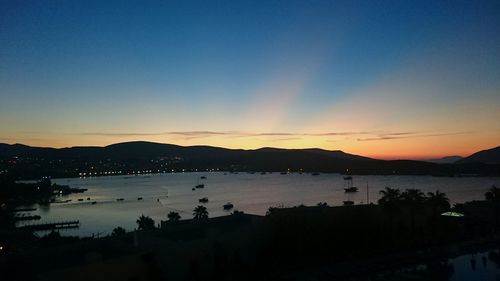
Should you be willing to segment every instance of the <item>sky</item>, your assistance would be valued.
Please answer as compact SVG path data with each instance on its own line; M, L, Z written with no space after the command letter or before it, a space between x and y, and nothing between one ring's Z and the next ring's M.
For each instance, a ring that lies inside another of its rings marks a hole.
M184 145L208 145L232 148L254 149L262 147L303 148L316 147L385 159L425 159L451 155L465 155L500 145L500 1L236 1L0 1L0 142L55 147L106 145L124 141L143 140Z

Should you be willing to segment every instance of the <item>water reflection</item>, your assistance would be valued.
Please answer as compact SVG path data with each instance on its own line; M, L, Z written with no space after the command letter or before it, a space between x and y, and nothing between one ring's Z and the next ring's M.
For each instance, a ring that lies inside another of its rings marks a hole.
M494 263L496 267L496 269L500 269L500 250L495 250L497 251L491 251L488 253L488 257L490 261Z
M459 281L467 281L474 280L489 281L500 280L500 250L493 250L471 254L465 254L451 259L441 260L420 265L391 271L381 274L371 280L436 280ZM490 262L496 266L488 266Z
M264 215L269 207L278 206L316 205L320 202L326 202L329 206L342 205L347 198L357 204L366 203L368 197L372 203L380 197L379 191L387 186L401 189L417 188L425 192L433 192L437 190L446 193L452 203L483 199L485 191L492 185L500 185L499 178L439 178L427 176L353 176L353 182L361 190L350 197L344 191L344 180L341 174L323 174L317 175L292 173L283 175L279 173L253 174L246 173L232 174L219 173L183 173L136 176L117 176L89 178L55 179L54 183L89 189L83 194L73 194L56 199L59 203L48 206L38 206L39 210L32 215L41 215L41 222L48 222L72 220L80 220L80 228L76 230L66 230L64 234L85 236L103 232L109 234L117 225L132 231L136 226L135 220L142 214L153 218L157 223L161 220L165 220L168 213L172 211L179 213L183 219L192 218L193 208L200 204L198 199L208 197L208 202L203 205L208 209L210 217L227 215L231 212L224 211L223 205L229 202L233 203L235 209L247 213ZM204 188L194 188L202 176L206 176L203 180ZM367 182L369 186L368 195L366 188Z
M455 271L450 280L456 281L477 280L482 280L486 281L491 280L499 280L500 267L499 266L499 253L498 248L494 250L476 253L465 255L460 256L453 259L450 259L450 263L454 265ZM494 266L489 266L490 262L496 265Z

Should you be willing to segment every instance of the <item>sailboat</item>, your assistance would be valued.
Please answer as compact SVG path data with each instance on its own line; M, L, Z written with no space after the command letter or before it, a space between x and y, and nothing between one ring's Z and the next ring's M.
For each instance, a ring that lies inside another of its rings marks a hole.
M200 189L200 188L204 188L206 186L202 183L200 183L200 178L198 178L197 183L198 184L194 187Z
M358 188L354 186L353 185L353 180L352 176L347 176L345 177L344 178L344 191L347 193L353 193L358 192Z
M343 201L343 205L345 206L349 206L354 205L354 201L351 198L351 194L357 192L358 190L358 188L354 186L353 185L353 181L352 176L347 176L345 177L344 178L344 192L347 193L348 197L346 201Z

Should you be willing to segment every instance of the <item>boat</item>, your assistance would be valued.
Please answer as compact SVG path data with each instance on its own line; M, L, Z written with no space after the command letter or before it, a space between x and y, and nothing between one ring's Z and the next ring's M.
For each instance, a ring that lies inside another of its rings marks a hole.
M223 208L225 210L230 210L234 208L234 205L231 203L229 202L225 204L224 203Z
M92 205L95 205L96 203L96 201L91 202Z
M204 178L202 177L201 177L199 178L198 178L197 183L198 184L194 187L199 189L201 188L203 188L206 186L204 184L200 183L200 178Z
M343 201L343 205L345 206L349 206L354 205L354 202L349 200L345 201Z
M71 201L71 199L66 200L56 201L56 200L52 202L51 200L51 203L67 203Z
M202 203L207 203L208 202L208 198L206 197L199 199L199 202Z
M79 202L80 200L80 202L84 200L85 199L80 199L82 198L78 199Z
M117 201L124 201L124 198L119 198L117 199L115 200Z
M204 176L201 176L200 179L206 179L208 177Z
M137 199L138 201L143 200L143 197L138 197Z
M197 189L193 187L192 190L195 191Z
M352 176L345 176L344 179L344 191L347 193L353 193L358 192L358 188L353 185L353 180Z
M358 188L353 186L345 188L344 187L344 191L347 193L351 193L358 192Z

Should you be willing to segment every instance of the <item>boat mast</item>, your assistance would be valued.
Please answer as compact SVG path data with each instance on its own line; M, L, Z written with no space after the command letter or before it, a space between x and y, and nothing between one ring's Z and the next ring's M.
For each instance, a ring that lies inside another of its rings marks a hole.
M366 191L367 193L366 194L367 200L367 204L368 206L370 202L369 201L369 186L367 181L366 187Z

